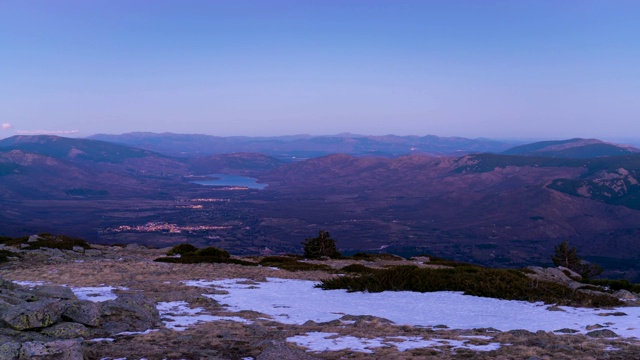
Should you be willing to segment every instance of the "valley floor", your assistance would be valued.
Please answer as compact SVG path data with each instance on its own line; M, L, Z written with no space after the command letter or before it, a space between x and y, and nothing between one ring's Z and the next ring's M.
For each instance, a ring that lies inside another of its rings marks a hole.
M541 304L473 297L452 292L418 293L407 292L351 293L341 290L326 291L314 287L318 280L331 276L324 272L293 272L267 267L253 267L225 264L177 264L152 262L166 252L137 246L119 247L97 246L97 249L70 256L52 257L40 252L30 252L20 260L2 264L0 275L27 286L44 283L70 286L79 299L103 301L125 293L142 293L157 304L165 327L141 333L123 333L111 338L84 341L85 357L89 359L312 359L374 358L387 359L454 359L463 358L486 359L621 359L640 358L640 307L626 307L614 309L591 309L549 306Z

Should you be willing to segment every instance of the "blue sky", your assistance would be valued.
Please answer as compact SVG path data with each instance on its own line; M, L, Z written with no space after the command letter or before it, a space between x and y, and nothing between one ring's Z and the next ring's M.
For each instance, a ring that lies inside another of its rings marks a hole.
M70 1L54 0L0 0L0 137L46 131L77 136L138 131L240 135L334 134L339 133L458 136L498 138L555 139L581 136L614 139L640 137L640 1L522 1L485 1L319 0L315 1L115 0Z

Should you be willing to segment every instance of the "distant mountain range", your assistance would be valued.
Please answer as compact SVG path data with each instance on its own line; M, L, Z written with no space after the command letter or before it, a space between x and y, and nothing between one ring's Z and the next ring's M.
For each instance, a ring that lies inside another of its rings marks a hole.
M138 132L118 135L107 135L103 134L93 135L89 139L98 140L140 148L178 157L188 157L235 153L261 153L287 161L318 157L338 153L360 156L373 156L394 157L412 154L423 154L443 156L459 156L475 153L502 153L506 155L518 155L569 158L588 158L623 155L638 153L640 149L601 141L596 139L583 139L577 138L566 140L537 142L518 146L509 143L486 139L472 139L457 137L440 137L432 135L422 136L368 136L345 133L331 136L317 136L305 135L270 137L223 137L195 134L151 133Z
M144 133L139 132L119 135L92 135L89 139L106 141L150 150L170 155L182 157L242 152L260 153L286 160L312 158L337 153L342 153L359 156L366 155L391 157L415 153L438 155L461 155L482 152L499 152L512 148L512 144L486 139L470 139L458 137L418 136L369 136L350 134L342 134L331 136L316 136L306 135L271 137L222 137L207 135L161 133Z
M433 142L467 144L459 156L424 154L409 150L403 155L383 151L384 156L368 156L364 153L405 146L410 137L378 137L367 146L366 136L350 148L356 154L332 154L304 160L271 155L258 153L200 155L174 147L164 148L164 140L154 144L161 152L91 139L72 139L53 136L17 136L0 141L0 228L8 235L14 236L43 231L82 236L101 242L140 242L158 246L186 242L223 247L233 253L250 254L262 251L297 252L301 241L321 229L330 230L343 251L384 249L405 254L432 252L464 261L515 266L546 262L554 244L569 238L588 258L597 260L621 276L640 277L640 164L639 150L596 140L575 139L534 143L488 153L471 151L475 140L440 139ZM249 175L269 185L265 190L224 190L193 184L192 180L213 173ZM137 226L149 223L171 223L190 228L217 225L222 230L180 233L103 232L121 225ZM319 139L302 137L279 140L301 154L305 141L315 145L334 142L341 149L353 139L351 134ZM236 143L228 138L226 143L259 145L258 138L245 138ZM183 154L178 157L167 155L173 152Z

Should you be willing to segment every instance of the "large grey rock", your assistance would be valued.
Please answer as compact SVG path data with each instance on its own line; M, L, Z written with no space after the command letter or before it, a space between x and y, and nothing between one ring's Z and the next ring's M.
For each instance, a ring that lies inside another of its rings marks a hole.
M23 303L14 306L0 315L0 320L12 328L18 330L23 330L39 328L43 328L55 324L61 320L61 316L65 308L65 304L59 301L49 300L42 300L40 301Z
M638 301L638 294L635 294L623 289L622 289L613 293L612 295L617 298L623 301L627 302L631 302Z
M37 295L32 292L25 287L17 287L13 290L7 289L0 289L0 299L8 303L16 305L17 304L22 303L26 301L31 302L38 300Z
M54 341L45 343L41 342L29 342L23 343L20 351L20 355L19 359L50 360L83 360L82 341L78 339L70 340Z
M42 286L38 286L31 290L35 295L41 298L49 298L62 299L75 300L77 299L75 295L71 289L67 287L63 286L57 286L46 285Z
M120 294L117 299L105 301L100 303L101 311L101 325L104 330L113 335L119 332L128 331L144 331L154 327L160 326L161 322L159 313L154 303L141 294Z
M101 311L100 307L97 303L86 300L67 301L67 305L62 315L62 319L68 320L88 326L95 327L100 326Z
M5 279L0 276L0 289L4 289L13 290L19 287L18 285L10 281Z
M10 360L19 359L21 344L17 342L6 342L0 345L0 359L5 360Z
M100 256L102 255L102 251L97 249L86 249L84 252L85 255L90 256Z
M90 331L83 325L78 323L66 322L62 322L46 328L41 331L42 334L55 338L60 339L86 338L90 336Z
M3 312L14 306L14 305L11 304L1 299L0 300L0 312Z
M584 284L573 279L581 279L580 275L569 269L564 267L550 268L544 268L535 266L531 266L527 268L535 272L535 274L527 274L528 277L538 279L536 280L545 281L559 283L567 286L575 290L585 285Z
M146 250L147 248L148 247L139 244L133 243L129 243L131 244L127 244L125 247L126 250Z
M44 247L40 249L46 253L44 254L46 254L51 257L62 257L65 255L63 251L61 249L53 248L48 248Z
M586 337L587 336L595 338L608 338L619 337L616 333L611 330L607 329L602 329L600 330L596 330L586 333Z
M21 299L15 292L9 291L0 291L0 301L1 301L8 304L12 306L25 302L25 300Z

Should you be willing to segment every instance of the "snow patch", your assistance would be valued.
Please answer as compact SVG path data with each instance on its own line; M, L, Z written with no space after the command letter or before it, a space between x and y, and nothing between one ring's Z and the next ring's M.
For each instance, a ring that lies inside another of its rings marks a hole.
M177 331L183 331L192 325L205 322L222 321L232 321L250 324L253 322L240 317L234 317L214 316L207 314L203 308L189 308L187 302L183 301L176 301L172 302L159 302L157 306L159 313L167 328Z
M92 342L101 342L103 341L108 342L112 342L116 340L113 338L95 338L93 339L88 339L85 341Z
M123 287L101 286L103 287L72 287L71 289L76 296L80 300L88 300L94 302L101 302L109 300L114 300L118 297L113 291L117 289L122 290L127 290L127 288Z
M23 286L31 288L38 286L41 286L46 284L46 282L42 281L12 281L12 282L21 286Z
M365 353L373 353L373 349L392 346L403 352L409 350L423 348L430 348L447 347L454 350L461 349L468 349L478 351L494 351L500 348L500 343L492 343L485 345L477 345L467 344L468 340L429 339L425 339L421 337L410 337L402 336L383 338L378 337L374 338L362 338L351 336L341 336L337 333L317 332L310 332L305 334L287 338L286 341L294 343L299 346L309 349L308 351L315 352L348 350Z
M150 329L140 332L135 332L129 331L117 333L116 336L123 335L121 336L132 335L145 335L150 333L160 331L157 329Z

